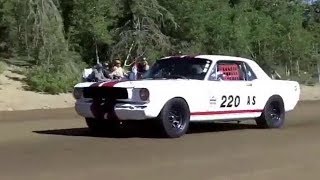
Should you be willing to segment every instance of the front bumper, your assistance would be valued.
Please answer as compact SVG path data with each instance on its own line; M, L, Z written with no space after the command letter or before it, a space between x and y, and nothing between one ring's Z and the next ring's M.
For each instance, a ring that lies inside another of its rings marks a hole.
M116 103L113 107L113 112L117 119L122 120L144 120L157 117L155 116L157 115L152 115L151 111L150 110L152 109L145 104L138 104L120 103ZM86 118L97 118L95 115L94 111L97 111L97 109L94 109L92 105L93 103L90 101L77 101L75 104L75 109L78 114L79 115ZM108 112L108 110L104 109L101 110L104 111L99 113L105 114L104 115L104 119L108 119L108 114L112 112Z
M77 113L79 115L86 118L95 118L94 114L93 113L91 108L92 104L90 101L76 101L75 106L75 110Z

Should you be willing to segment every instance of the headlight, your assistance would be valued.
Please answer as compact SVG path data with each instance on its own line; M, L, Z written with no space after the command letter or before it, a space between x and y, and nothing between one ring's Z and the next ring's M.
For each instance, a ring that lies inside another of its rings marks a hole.
M142 88L142 90L141 88L139 92L140 98L142 101L146 101L149 100L149 94L150 96L149 91L149 90L145 88Z
M73 95L73 96L75 99L79 99L82 98L83 94L83 88L74 88Z

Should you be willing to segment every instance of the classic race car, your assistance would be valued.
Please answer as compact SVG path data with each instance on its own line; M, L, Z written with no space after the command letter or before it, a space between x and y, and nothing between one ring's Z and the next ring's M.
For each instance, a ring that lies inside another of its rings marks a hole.
M211 121L238 121L251 119L255 120L258 126L265 128L281 128L284 124L286 112L293 110L298 102L300 95L300 88L299 83L294 81L276 80L271 79L255 61L246 58L212 55L201 55L197 56L178 56L167 57L157 60L147 73L144 75L143 79L134 81L126 80L103 82L86 82L77 84L74 88L74 96L76 100L75 107L76 112L81 116L85 118L88 126L92 131L98 131L108 127L114 127L114 122L127 121L152 120L159 124L157 126L166 137L175 138L182 136L187 132L190 122Z

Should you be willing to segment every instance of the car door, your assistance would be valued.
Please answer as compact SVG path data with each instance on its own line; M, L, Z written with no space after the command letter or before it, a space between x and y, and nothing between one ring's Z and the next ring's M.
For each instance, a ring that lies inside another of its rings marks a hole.
M212 73L209 78L209 94L210 102L208 108L207 118L214 119L212 120L221 119L227 119L248 118L254 116L255 112L255 102L256 98L254 94L255 92L253 83L247 79L246 68L245 64L241 61L227 60L221 60L217 62Z
M249 118L253 118L258 117L260 116L263 108L264 107L265 99L263 99L263 92L267 90L264 83L258 80L256 75L248 63L244 62L243 63L243 69L242 69L244 73L246 81L247 90L246 95L247 93L247 99L246 108L250 113L248 115Z

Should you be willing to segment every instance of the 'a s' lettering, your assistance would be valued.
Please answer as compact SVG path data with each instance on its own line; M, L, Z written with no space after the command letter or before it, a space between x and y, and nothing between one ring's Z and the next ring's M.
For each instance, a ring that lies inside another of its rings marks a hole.
M247 105L255 105L256 103L256 96L253 96L251 99L251 96L248 96L247 103Z

